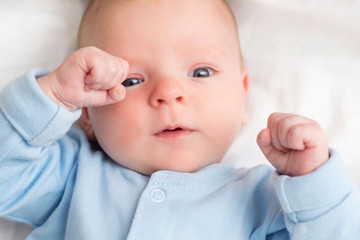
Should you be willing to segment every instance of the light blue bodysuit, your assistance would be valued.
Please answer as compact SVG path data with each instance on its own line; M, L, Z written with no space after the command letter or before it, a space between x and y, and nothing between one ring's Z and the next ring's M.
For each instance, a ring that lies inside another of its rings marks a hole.
M360 239L360 196L357 186L350 180L341 164L338 154L330 149L331 159L313 173L299 177L280 175L270 166L264 165L248 169L237 169L221 164L210 165L194 173L187 173L168 171L158 171L150 176L146 176L118 165L100 151L93 151L81 130L70 126L79 118L81 111L71 112L57 105L48 98L37 85L36 78L46 74L46 71L35 69L9 84L0 95L0 216L16 221L27 223L35 228L27 239L46 240L68 239L81 240L125 239L132 240L228 240L263 239L344 240Z

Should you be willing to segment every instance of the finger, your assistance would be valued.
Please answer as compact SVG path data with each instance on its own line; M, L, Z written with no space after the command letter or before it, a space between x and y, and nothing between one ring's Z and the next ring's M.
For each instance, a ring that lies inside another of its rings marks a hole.
M303 126L308 124L312 120L297 115L289 114L291 115L286 115L286 116L279 120L277 131L278 131L278 138L280 142L281 145L288 149L297 150L303 150L304 148L304 144L302 138L302 132Z
M90 91L85 93L83 97L83 106L81 107L95 107L102 106L107 104L108 92L107 90L92 90Z
M109 90L108 91L108 99L106 103L106 104L110 104L118 102L124 99L126 94L126 90L124 86L123 86L120 81L119 83Z
M127 69L124 70L124 67L118 62L116 63L111 63L107 64L110 66L102 67L104 66L98 66L92 69L85 79L85 89L100 90L98 89L104 90L108 90L112 88L117 84L125 79L128 73Z
M283 166L285 166L283 163L286 153L283 152L274 147L271 136L270 128L266 128L261 131L258 135L257 139L257 143L259 147L269 162L277 169L282 171Z
M92 107L103 106L116 103L124 99L126 94L126 90L124 86L120 83L119 83L112 88L108 90L92 90L88 92L85 94L86 100L84 101L85 103L84 107Z
M285 147L280 140L279 131L279 124L283 118L284 118L288 115L284 113L272 113L269 117L267 127L269 128L272 144L276 149L280 151L287 152L288 150L289 149Z
M103 84L96 83L85 83L84 90L87 92L95 90L108 90L101 85Z
M265 128L258 134L257 139L257 143L259 147L267 158L274 149L274 147L272 143L270 130L269 128Z
M326 139L326 135L325 133L318 123L314 121L309 121L309 122L297 125L292 127L288 132L287 136L289 144L291 144L298 150L303 150L307 148L311 148L318 147L322 142L326 142L326 146L327 144Z
M85 83L88 89L92 89L96 90L100 89L102 90L106 90L110 89L115 86L118 82L122 82L126 77L128 73L129 65L127 61L119 57L114 56L103 51L99 49L92 49L91 47L85 56L84 62L86 63L87 74L85 78Z

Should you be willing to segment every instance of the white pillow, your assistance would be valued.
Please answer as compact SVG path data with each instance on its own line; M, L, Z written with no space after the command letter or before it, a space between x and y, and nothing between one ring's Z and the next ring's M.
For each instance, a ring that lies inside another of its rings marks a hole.
M265 161L258 150L255 141L258 131L266 125L267 116L272 112L279 111L297 113L317 120L327 132L330 146L336 148L340 153L348 171L360 186L360 153L357 148L360 131L360 26L360 1L328 1L324 3L320 1L271 0L261 1L239 0L228 0L234 11L239 23L239 32L245 63L249 70L250 82L249 111L251 122L232 149L231 154L236 154L252 160L247 162L250 166L255 162ZM237 167L243 163L237 162Z
M30 1L22 0L14 1L2 1L0 11L0 29L2 33L0 40L1 55L0 56L0 90L6 85L6 83L33 67L41 67L50 70L54 70L64 59L69 53L76 49L77 28L86 5L90 0L34 0Z

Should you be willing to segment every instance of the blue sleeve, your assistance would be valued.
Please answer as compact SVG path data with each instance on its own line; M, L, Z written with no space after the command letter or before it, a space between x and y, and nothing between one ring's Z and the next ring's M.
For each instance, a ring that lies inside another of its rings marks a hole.
M79 118L82 111L70 112L66 109L55 104L41 90L35 79L49 73L39 69L34 69L9 84L0 95L0 216L27 223L33 226L37 226L43 223L55 208L61 199L66 181L76 162L75 155L79 148L73 136L65 135L75 121Z
M279 216L279 221L275 220L274 224L285 222L287 232L281 231L273 234L267 239L297 239L301 240L316 239L322 240L339 239L360 239L360 196L358 187L350 180L345 170L340 161L338 154L334 151L330 150L331 159L314 172L300 177L291 177L274 173L273 178L275 190L281 205L283 212L282 216ZM276 226L271 227L276 228Z

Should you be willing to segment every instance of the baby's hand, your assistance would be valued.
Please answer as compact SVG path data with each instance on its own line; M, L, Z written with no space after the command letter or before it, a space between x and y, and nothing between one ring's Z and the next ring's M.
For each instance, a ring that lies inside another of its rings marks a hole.
M115 103L121 101L125 96L125 87L121 84L128 74L128 63L124 60L118 57L109 54L95 47L87 47L78 50L73 53L54 71L48 75L37 79L38 83L47 96L56 103L65 107L71 111L75 111L77 108L99 106Z
M269 161L277 170L281 174L292 176L300 176L314 171L329 159L328 147L326 135L325 133L318 123L313 120L292 114L280 113L274 113L269 116L267 128L260 132L257 139L257 143L264 154Z

